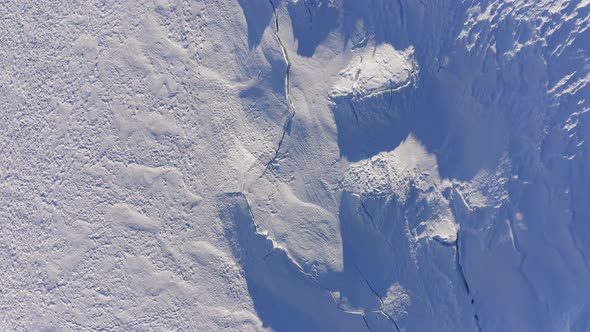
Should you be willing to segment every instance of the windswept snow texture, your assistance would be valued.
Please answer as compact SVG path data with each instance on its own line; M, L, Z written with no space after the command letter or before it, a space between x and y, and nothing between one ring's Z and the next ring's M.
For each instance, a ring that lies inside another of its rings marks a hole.
M0 1L0 331L487 331L590 331L590 149L590 0L208 0L54 1Z

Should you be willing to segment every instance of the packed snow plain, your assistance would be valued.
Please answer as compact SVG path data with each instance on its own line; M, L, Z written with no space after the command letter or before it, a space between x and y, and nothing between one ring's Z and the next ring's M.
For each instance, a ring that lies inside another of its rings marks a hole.
M590 331L590 152L585 141L590 130L590 2L586 0L315 0L218 0L68 1L0 1L0 331Z

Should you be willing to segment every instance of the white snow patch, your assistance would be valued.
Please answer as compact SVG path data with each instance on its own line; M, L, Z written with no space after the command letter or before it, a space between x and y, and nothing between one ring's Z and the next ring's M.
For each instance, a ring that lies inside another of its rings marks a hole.
M420 193L418 199L426 201L433 212L415 229L416 235L416 240L423 238L438 238L446 242L455 242L459 226L455 222L447 199L442 194L445 189L450 187L451 183L440 178L436 156L427 152L425 148L411 135L393 151L380 153L374 157L351 164L349 169L345 175L343 183L347 190L358 193L362 196L380 196L389 197L394 196L397 200L405 202L412 187L417 189Z
M382 310L392 317L398 319L402 317L408 313L408 309L411 305L411 299L409 295L403 287L399 283L395 283L390 286L385 297L383 299Z
M160 229L160 223L138 212L127 204L123 203L119 203L113 205L108 212L108 217L114 221L135 230L141 231L156 232Z
M410 84L412 78L416 73L416 67L414 57L414 48L411 46L402 51L398 51L388 44L381 44L373 47L367 46L354 55L349 64L340 74L340 78L335 84L331 93L332 98L345 95L362 96L366 96L401 88Z

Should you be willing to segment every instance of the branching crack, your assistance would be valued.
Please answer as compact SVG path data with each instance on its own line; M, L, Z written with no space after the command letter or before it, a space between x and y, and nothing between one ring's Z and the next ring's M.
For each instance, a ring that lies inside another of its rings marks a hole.
M264 256L263 259L264 261L268 260L266 259L275 253L275 252L276 251L272 250Z
M387 244L390 249L390 250L394 251L394 249L389 239L383 234L381 230L377 225L374 218L367 208L362 199L361 198L360 203L362 213L366 215L368 218L375 231L381 235Z
M368 323L366 319L364 313L362 316L363 322L364 320L365 325L369 331L369 332L373 332L372 331L369 324Z
M342 308L338 303L338 302L330 290L325 287L320 286L320 285L315 279L311 278L309 279L316 284L319 287L329 294L336 308L342 312L350 314L357 315L361 316L369 332L373 332L372 331L365 317L365 313L361 311L355 312L357 311L350 311Z
M390 92L391 93L399 91L413 84L415 85L417 81L416 82L415 73L413 69L410 73L410 78L404 84L397 86L393 87L381 88L375 90L363 96L363 98L372 97L378 95L380 95L386 92Z
M379 294L372 286L368 280L361 271L356 264L354 264L355 268L359 274L363 279L368 287L373 293L376 296L380 303L380 308L379 312L389 319L393 324L398 332L402 332L401 331L397 323L394 318L385 311L383 309L385 305L385 303L382 298ZM364 315L363 318L364 320Z
M392 103L393 97L393 91L390 90L390 95L388 106L388 114L391 110Z
M474 303L474 299L471 295L471 290L469 286L461 260L461 254L459 242L460 238L459 237L459 231L457 234L457 238L455 242L451 244L446 242L438 242L446 246L453 246L455 253L455 258L456 268L458 272L465 289L467 295L470 299L472 307ZM475 323L477 327L480 332L482 331L480 326L478 314L476 313L474 307L474 317Z
M453 244L455 251L455 258L457 269L461 278L466 291L467 295L470 296L470 288L466 278L465 275L464 269L461 262L461 258L459 246L459 235L457 235L457 239Z
M271 5L273 11L273 15L275 20L275 30L278 34L279 28L278 17L276 12L276 8L273 1L271 0L269 0L269 2Z
M357 112L353 102L352 97L349 99L349 103L351 108L357 124L359 123L359 120Z
M243 197L245 201L248 212L253 224L256 230L258 227L258 225L256 223L252 210L252 208L247 195L245 192L240 192L239 195L240 193Z
M373 218L373 217L369 212L363 201L361 199L360 204L363 211L367 216L371 222L371 224L376 228L374 229L378 230Z
M457 268L461 277L466 290L467 294L471 299L471 304L473 305L474 304L474 300L472 296L471 295L471 291L467 280L465 274L464 269L461 262L461 255L459 241L459 233L458 231L456 240L454 243L455 250L456 256ZM479 332L481 332L481 328L478 316L476 312L474 315L474 319L477 327ZM475 307L474 310L475 312Z
M354 81L352 89L353 90L349 103L352 111L358 125L358 115L353 103L353 100L382 95L388 92L389 94L388 108L388 112L390 112L392 107L393 99L393 94L412 85L415 87L417 86L418 78L418 70L417 65L413 59L412 62L412 68L408 72L409 77L408 77L407 81L400 85L379 88L358 97L357 96L357 90L358 81L360 74L360 68L355 75ZM361 64L363 59L361 55Z
M283 131L272 158L267 163L263 172L260 177L261 178L266 175L266 173L273 163L275 162L279 155L281 147L287 133L290 129L295 113L295 109L290 92L290 78L291 62L289 58L287 50L279 34L279 21L276 8L273 0L269 0L270 5L272 6L275 23L275 34L282 52L284 60L286 64L285 79L285 96L287 101L289 114L283 126Z

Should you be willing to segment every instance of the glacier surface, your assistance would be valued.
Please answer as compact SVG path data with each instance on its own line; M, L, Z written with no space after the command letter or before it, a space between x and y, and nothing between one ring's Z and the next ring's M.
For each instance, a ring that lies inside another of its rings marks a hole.
M590 0L207 0L61 1L7 1L0 3L0 124L0 331L590 331L590 153L585 142L590 129Z

